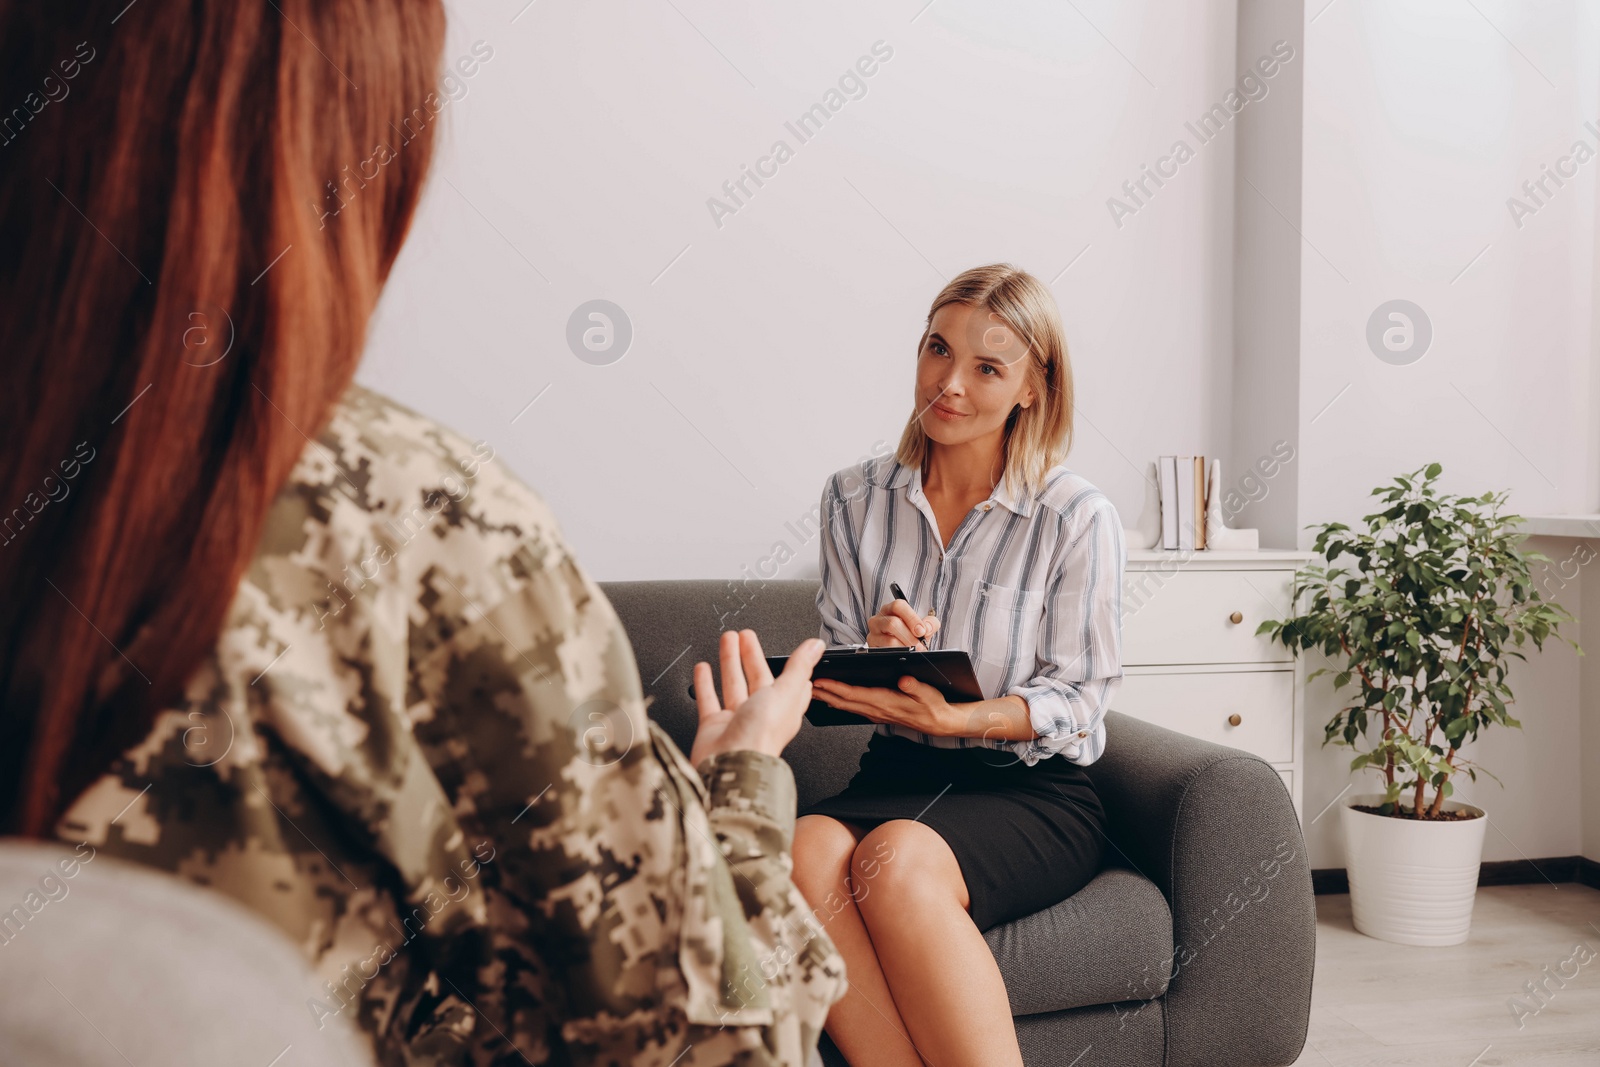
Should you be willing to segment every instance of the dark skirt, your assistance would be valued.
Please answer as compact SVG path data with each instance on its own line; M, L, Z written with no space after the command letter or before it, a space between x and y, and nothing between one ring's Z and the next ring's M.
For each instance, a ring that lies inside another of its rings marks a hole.
M799 815L820 814L867 829L891 820L917 820L938 832L954 853L968 888L971 918L980 931L1044 909L1076 893L1100 871L1106 847L1104 810L1084 768L1056 755L1029 767L1007 751L981 748L942 749L897 736L873 734L856 772L843 792L805 807Z

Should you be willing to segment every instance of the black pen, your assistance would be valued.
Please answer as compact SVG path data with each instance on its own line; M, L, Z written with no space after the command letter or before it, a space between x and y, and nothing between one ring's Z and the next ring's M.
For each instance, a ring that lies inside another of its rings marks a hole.
M890 587L891 593L895 598L906 602L910 606L909 600L902 588L896 582L891 582ZM931 617L935 613L931 611L928 613ZM914 613L917 610L913 608Z

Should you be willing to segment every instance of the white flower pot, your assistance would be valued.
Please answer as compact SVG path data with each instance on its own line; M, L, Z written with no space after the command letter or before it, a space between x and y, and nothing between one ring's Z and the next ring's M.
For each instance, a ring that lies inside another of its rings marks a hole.
M1487 820L1482 809L1456 801L1445 801L1443 809L1473 811L1477 818L1428 823L1355 811L1353 804L1382 805L1383 794L1349 796L1341 813L1353 920L1356 930L1377 939L1409 945L1440 946L1462 943L1468 936Z

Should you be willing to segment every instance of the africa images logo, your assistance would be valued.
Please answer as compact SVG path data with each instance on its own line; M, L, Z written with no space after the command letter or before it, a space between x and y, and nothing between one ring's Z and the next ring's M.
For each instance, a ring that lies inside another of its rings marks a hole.
M1411 301L1396 298L1379 305L1370 315L1366 325L1365 334L1370 350L1383 362L1398 366L1408 365L1419 361L1430 347L1432 336L1431 321L1423 308Z

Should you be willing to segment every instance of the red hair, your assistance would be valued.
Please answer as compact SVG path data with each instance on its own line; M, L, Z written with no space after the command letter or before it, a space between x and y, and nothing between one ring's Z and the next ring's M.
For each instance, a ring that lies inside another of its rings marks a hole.
M0 829L31 836L48 836L63 807L122 751L142 738L215 642L275 496L353 378L370 313L406 234L432 154L431 128L405 142L373 179L338 190L350 200L325 218L326 188L372 152L434 88L445 34L441 0L192 0L186 4L0 0L0 108L0 189L0 455L0 774Z

